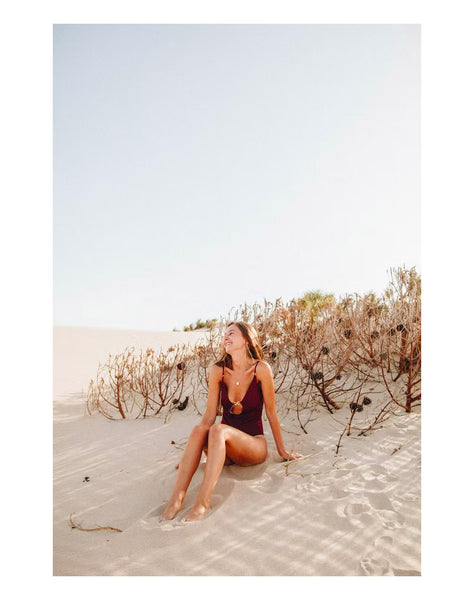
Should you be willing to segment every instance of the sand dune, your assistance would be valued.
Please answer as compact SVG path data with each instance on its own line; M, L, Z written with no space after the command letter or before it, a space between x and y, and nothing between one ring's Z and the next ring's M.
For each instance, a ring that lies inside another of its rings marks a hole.
M290 417L281 417L286 446L307 457L289 464L280 462L267 421L263 423L270 449L266 463L247 468L226 466L213 494L212 510L201 523L182 523L182 518L197 493L204 466L204 459L189 489L183 509L172 522L160 522L159 517L171 491L176 473L174 468L191 427L200 420L190 409L176 413L165 423L162 418L111 422L100 416L86 416L81 394L104 354L122 351L134 334L135 344L169 344L169 334L156 334L153 341L138 333L72 330L55 331L54 467L54 575L420 575L420 461L420 413L394 415L382 428L365 437L347 436L337 457L335 451L345 413L340 412L336 418L322 410L304 435ZM121 533L109 530L86 532L71 528L69 515L83 527L110 526L121 529ZM184 338L196 337L196 333L180 335Z

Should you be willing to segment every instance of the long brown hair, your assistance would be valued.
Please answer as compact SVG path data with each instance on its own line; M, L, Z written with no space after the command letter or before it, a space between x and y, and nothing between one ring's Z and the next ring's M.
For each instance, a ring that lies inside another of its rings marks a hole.
M227 324L225 328L226 329L231 325L235 325L238 327L248 344L248 356L259 360L264 360L263 350L259 341L257 333L254 327L251 325L241 321L235 321ZM231 369L233 368L232 360L232 356L224 350L223 353L219 359L215 364L219 366L226 366Z

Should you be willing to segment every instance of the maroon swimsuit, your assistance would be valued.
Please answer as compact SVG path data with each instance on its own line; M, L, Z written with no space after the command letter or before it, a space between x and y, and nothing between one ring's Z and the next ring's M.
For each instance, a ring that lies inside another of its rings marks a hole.
M227 387L224 381L224 365L223 368L223 375L221 381L221 399L223 410L223 415L221 423L229 425L253 436L263 434L262 416L263 402L263 396L261 386L256 377L256 368L259 361L257 361L254 372L254 376L244 397L241 402L243 410L240 414L234 414L230 412L234 404L229 400Z

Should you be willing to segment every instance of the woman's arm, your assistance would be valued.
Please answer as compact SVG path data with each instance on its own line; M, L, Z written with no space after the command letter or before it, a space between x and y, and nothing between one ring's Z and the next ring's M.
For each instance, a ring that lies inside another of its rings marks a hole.
M286 460L291 460L302 457L297 453L290 453L285 450L280 424L276 408L274 384L272 371L270 367L266 362L260 361L257 368L259 379L261 383L265 407L266 414L269 421L279 455Z
M206 410L200 424L209 428L213 425L216 419L220 388L220 384L222 369L214 364L209 368L208 382L209 380L208 389L208 397Z

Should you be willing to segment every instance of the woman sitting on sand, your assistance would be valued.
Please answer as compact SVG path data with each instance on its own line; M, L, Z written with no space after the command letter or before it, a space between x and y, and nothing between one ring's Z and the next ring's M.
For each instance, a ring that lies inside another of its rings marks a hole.
M296 453L288 453L285 449L276 408L272 370L266 362L254 327L243 322L232 322L227 326L223 339L223 356L209 369L209 386L207 407L200 424L193 429L183 452L171 498L163 514L164 519L171 520L180 511L189 484L200 463L202 451L206 451L207 459L203 481L194 505L182 520L191 521L202 519L209 510L211 496L224 464L236 464L242 466L255 465L264 462L267 456L267 444L263 431L261 416L264 404L278 452L283 459L290 460L302 457ZM215 423L220 397L222 402L223 416L221 423Z

